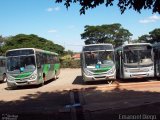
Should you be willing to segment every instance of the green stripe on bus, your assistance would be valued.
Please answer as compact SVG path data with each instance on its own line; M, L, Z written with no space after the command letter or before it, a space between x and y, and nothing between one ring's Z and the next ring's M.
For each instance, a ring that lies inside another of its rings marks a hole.
M45 73L47 75L49 71L50 67L50 64L44 64L43 67L43 73Z
M31 72L25 72L27 73L22 73L16 76L15 77L16 80L18 80L29 76L33 73Z
M60 68L60 64L59 63L55 63L57 64L54 64L54 70L57 72Z
M112 68L113 67L107 67L103 68L100 68L96 70L91 70L93 71L91 72L98 73L106 72Z

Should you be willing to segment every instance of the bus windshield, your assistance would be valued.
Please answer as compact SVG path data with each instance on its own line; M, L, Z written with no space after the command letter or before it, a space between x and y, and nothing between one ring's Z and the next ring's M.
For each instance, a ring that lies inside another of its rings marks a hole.
M128 46L127 48L124 48L124 65L127 67L133 67L144 66L148 66L153 65L152 55L152 51L150 50L152 50L150 46L149 47L147 46L141 46L139 47L138 45L138 48L134 47L135 48L131 47Z
M109 66L113 66L114 64L114 52L112 51L96 51L92 52L86 52L84 53L85 57L85 62L86 66L84 67L89 68L95 68L96 64L100 64L101 68L107 67Z
M31 56L22 56L8 57L7 60L7 71L15 73L27 72L31 72L35 70L35 59L34 55L29 55Z

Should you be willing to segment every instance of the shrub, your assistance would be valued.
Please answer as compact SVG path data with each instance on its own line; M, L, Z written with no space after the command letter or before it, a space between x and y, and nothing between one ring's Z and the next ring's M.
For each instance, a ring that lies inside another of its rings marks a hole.
M61 68L80 68L80 60L74 60L70 59L72 60L61 60Z

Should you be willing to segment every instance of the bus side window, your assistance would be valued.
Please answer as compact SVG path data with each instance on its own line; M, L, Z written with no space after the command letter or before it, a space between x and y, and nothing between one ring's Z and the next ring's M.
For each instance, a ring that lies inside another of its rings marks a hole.
M41 68L41 58L39 54L36 54L37 67L40 68Z
M50 56L50 60L51 64L54 64L54 57L52 56Z
M44 64L47 64L47 55L45 53L43 58L44 60Z
M54 54L53 59L53 64L57 63L56 62L56 56Z
M57 63L57 58L58 57L54 56L54 62Z
M57 57L57 63L59 63L59 57Z

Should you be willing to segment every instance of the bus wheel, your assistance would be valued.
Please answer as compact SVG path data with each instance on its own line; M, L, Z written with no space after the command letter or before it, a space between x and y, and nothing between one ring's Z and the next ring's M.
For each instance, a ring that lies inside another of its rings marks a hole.
M4 72L3 77L3 82L6 82L7 80L6 74Z
M45 73L43 73L43 81L47 80L46 79Z
M14 90L18 89L18 86L9 86L5 89L10 90Z
M45 75L45 73L43 73L43 77L42 81L41 86L43 86L46 78Z
M89 85L89 82L87 81L83 81L83 83L81 84L85 85Z
M110 86L113 82L112 80L111 80L109 80L107 81Z

